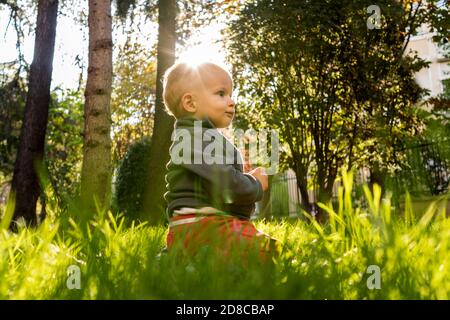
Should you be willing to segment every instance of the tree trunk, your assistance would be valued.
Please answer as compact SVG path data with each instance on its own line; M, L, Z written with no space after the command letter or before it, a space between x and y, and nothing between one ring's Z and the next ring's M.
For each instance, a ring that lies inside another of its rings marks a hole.
M166 113L162 95L163 90L162 81L165 72L175 61L176 27L176 21L177 9L176 0L159 0L158 5L159 15L158 20L159 26L157 54L157 74L156 91L155 116L149 165L149 179L145 199L143 205L143 218L147 219L151 224L157 224L163 221L166 204L163 196L166 190L165 174L166 174L166 165L169 160L169 150L171 143L171 136L173 129L174 119Z
M111 144L110 131L111 119L110 104L112 81L112 33L111 0L89 0L89 62L86 88L85 92L84 127L84 150L81 180L81 196L83 208L82 214L87 218L96 213L96 203L102 211L109 208L111 192Z
M36 203L40 194L40 186L38 174L38 170L42 166L48 117L48 112L50 100L50 91L57 19L58 0L40 0L38 4L38 10L33 60L30 71L29 85L24 117L20 137L20 141L13 174L12 187L15 193L15 210L12 220L16 221L20 218L24 218L27 225L36 225L37 221L36 210Z
M319 183L319 189L317 198L318 202L322 203L326 205L332 199L333 193L333 186L336 179L337 171L330 168L326 180L322 181L322 185ZM321 208L317 206L316 211L316 215L315 217L318 222L325 223L329 218L327 212Z
M384 197L385 189L384 181L386 173L381 169L380 169L378 165L372 165L370 168L370 178L369 183L370 189L373 194L373 188L374 184L378 184L381 188L382 194Z
M309 195L307 189L307 180L308 179L304 178L303 174L296 172L296 177L297 185L298 189L299 187L301 199L300 202L301 208L308 213L311 213L311 209Z
M332 197L332 188L331 186L331 191L329 185L325 186L320 186L319 184L319 188L317 198L317 203L315 203L316 207L315 218L318 222L323 223L327 221L328 217L328 213L317 205L318 202L327 205L330 200Z

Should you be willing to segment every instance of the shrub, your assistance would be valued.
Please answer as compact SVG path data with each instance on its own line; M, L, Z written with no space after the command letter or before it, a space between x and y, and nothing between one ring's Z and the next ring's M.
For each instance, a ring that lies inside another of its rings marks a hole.
M117 176L115 183L114 200L114 205L118 211L123 212L129 219L140 219L142 216L141 208L142 210L143 197L147 184L149 173L148 165L149 161L151 146L151 137L144 137L131 145L125 156L120 162L118 167Z

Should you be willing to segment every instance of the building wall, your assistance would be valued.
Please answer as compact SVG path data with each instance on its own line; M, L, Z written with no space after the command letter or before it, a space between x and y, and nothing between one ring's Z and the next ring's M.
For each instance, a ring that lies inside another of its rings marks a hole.
M442 50L432 41L433 34L428 29L426 26L422 26L418 35L411 38L406 51L410 54L415 51L417 52L418 56L425 60L430 62L429 68L424 68L416 74L416 82L422 87L430 90L430 97L434 97L443 92L442 80L450 78L450 59L445 57Z

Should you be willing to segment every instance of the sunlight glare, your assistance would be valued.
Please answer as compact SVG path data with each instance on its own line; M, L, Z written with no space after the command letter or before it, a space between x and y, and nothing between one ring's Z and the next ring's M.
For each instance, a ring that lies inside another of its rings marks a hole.
M221 41L220 26L211 26L205 28L201 33L194 37L190 46L189 44L179 53L178 61L186 62L193 65L197 65L203 62L212 62L221 65L225 65L225 52L222 46L220 45Z

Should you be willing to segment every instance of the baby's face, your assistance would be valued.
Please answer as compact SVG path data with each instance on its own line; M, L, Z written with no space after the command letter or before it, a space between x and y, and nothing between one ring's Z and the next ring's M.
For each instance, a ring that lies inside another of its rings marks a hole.
M235 112L235 103L231 97L232 93L232 82L227 73L221 70L211 69L201 75L202 79L202 84L197 89L195 93L195 103L197 111L196 111L195 116L202 117L207 116L217 128L223 128L228 127L233 119Z

